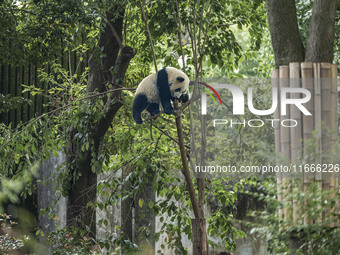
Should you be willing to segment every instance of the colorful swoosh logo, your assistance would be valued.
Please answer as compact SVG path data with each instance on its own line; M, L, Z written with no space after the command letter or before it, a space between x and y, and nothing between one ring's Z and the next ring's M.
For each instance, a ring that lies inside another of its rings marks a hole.
M207 88L209 89L216 95L220 102L221 106L223 106L222 101L219 95L215 89L211 86L203 82L197 82L203 85ZM214 98L210 92L208 90L207 92L212 98L215 103L216 103L215 99Z

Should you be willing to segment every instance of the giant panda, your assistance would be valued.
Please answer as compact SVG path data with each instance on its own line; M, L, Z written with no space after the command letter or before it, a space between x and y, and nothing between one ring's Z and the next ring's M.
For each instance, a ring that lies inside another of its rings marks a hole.
M188 88L190 81L185 73L173 67L167 67L154 74L152 74L143 79L136 89L132 110L133 118L138 125L143 123L141 116L142 111L145 109L153 116L160 113L160 105L166 114L173 114L173 108L171 104L171 100L179 99L184 104L188 99Z

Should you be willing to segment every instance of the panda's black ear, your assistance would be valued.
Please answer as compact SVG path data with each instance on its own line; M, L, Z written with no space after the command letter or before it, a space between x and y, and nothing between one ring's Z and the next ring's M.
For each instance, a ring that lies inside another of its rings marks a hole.
M179 77L176 78L179 82L183 82L185 79L184 78L179 76Z

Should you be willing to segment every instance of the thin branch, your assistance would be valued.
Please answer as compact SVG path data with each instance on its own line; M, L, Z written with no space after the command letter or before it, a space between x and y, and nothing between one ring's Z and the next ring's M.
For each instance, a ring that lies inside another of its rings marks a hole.
M203 43L201 48L200 46L200 54L201 59L199 64L199 68L197 69L202 70L203 66L203 57L205 53L205 46L208 36L208 34L210 30L210 29L215 26L213 26L210 28L209 29L209 24L208 22L206 29L206 31L204 35L204 38ZM210 18L211 12L214 0L212 0L210 6L208 13L207 19L209 22Z
M181 52L183 66L183 70L184 74L186 72L185 59L183 48L182 39L182 35L181 30L182 28L181 23L181 19L179 11L178 0L176 0L176 10L175 15L177 11L178 22L176 22L178 25L178 36ZM176 15L175 16L176 18Z
M139 2L141 10L142 17L144 21L145 25L145 26L150 43L151 48L153 56L154 65L155 67L156 73L158 72L156 58L155 54L154 47L150 31L148 25L146 17L143 6L141 2L141 0L139 0Z
M196 5L197 1L196 0L194 1L193 10L193 40L193 44L194 48L193 49L194 59L194 63L196 75L197 77L198 73L197 65L198 63L197 50L196 33Z
M112 171L112 174L108 175L107 178L108 179L112 178L116 178L116 172L122 168L122 167L126 166L132 162L134 160L140 157L147 149L149 147L156 142L152 141L142 149L137 155L126 161L125 161L116 168L116 171Z
M202 7L200 17L199 32L198 39L199 45L201 41L201 37L202 29L203 29L202 26L203 22L204 8L206 0L204 0L202 4Z
M69 72L71 78L70 83L71 81L71 86L73 85L73 81L72 83L73 79L72 67L71 60L71 53L69 49L68 52L68 58Z
M116 40L119 45L119 48L122 49L124 47L118 34L110 22L109 20L108 22L109 28L110 28Z

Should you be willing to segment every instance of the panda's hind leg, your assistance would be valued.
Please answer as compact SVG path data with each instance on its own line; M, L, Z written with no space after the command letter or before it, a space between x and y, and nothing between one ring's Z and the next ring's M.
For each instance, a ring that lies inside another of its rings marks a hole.
M136 96L133 102L133 107L132 111L133 115L133 118L137 124L142 124L143 122L141 116L142 111L148 106L148 102L147 98L144 94L140 94Z
M150 116L154 116L160 113L159 106L159 104L155 103L150 103L147 107L147 111L152 115Z

